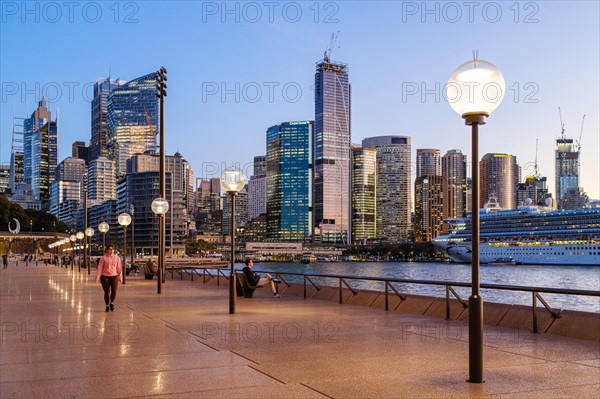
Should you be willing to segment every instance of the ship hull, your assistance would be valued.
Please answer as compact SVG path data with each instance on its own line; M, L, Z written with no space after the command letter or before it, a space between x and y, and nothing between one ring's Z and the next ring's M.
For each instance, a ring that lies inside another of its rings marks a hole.
M511 245L493 246L488 243L482 242L480 245L480 263L486 264L500 258L512 258L517 264L530 265L559 265L582 266L600 266L600 243L571 244L561 245L554 244L550 245ZM442 242L434 242L435 246L445 252L454 262L461 263L472 263L472 252L470 243Z

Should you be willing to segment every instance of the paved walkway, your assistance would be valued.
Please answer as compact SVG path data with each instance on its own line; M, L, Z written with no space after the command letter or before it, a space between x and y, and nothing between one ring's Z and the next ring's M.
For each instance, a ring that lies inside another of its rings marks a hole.
M17 398L149 397L158 398L473 398L600 398L600 344L596 342L499 328L487 329L485 335L485 384L471 384L464 382L468 375L468 329L464 323L289 296L274 299L259 291L254 299L238 299L236 315L228 315L228 286L186 281L167 281L160 296L156 294L156 280L148 281L134 277L120 287L115 312L104 313L101 285L93 283L93 277L53 266L15 267L11 264L8 270L0 270L0 320L1 324L0 363L0 398Z

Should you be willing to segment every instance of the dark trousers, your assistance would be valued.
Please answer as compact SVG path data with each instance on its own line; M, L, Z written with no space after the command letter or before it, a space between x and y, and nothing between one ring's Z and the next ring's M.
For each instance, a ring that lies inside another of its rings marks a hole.
M116 297L118 286L118 276L109 276L101 275L100 280L102 286L104 291L104 300L107 307L111 303L113 303Z

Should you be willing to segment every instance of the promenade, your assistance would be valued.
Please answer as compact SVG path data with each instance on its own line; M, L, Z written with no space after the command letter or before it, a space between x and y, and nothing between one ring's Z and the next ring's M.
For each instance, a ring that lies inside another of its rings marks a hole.
M468 373L468 329L466 323L318 300L283 294L280 299L274 299L264 290L258 290L253 299L238 298L236 315L228 315L228 283L221 279L221 285L168 279L160 295L156 294L156 280L147 281L140 276L128 276L126 285L120 285L115 312L105 312L101 287L85 269L80 273L53 266L15 266L11 263L8 270L0 270L0 398L370 398L600 398L600 342L502 328L485 328L484 384L465 383Z

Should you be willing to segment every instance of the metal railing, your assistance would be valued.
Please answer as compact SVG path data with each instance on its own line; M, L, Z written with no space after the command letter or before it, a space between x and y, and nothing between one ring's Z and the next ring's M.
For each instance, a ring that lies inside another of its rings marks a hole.
M379 277L326 274L315 274L261 270L253 270L258 273L271 273L289 287L292 285L282 276L294 276L301 277L303 281L303 295L306 299L308 283L318 291L323 288L311 278L323 278L338 279L339 303L343 304L343 286L347 287L354 297L359 291L351 286L347 280L358 280L384 283L385 310L389 310L389 303L390 289L403 303L407 298L392 283L438 286L445 288L445 303L446 319L450 320L451 302L451 293L464 309L468 309L468 303L459 296L454 287L470 288L472 283L445 281L385 278ZM555 320L561 317L560 312L552 308L544 299L541 294L553 294L600 297L600 291L566 289L495 284L479 284L482 289L528 292L532 293L532 325L534 334L539 332L538 311L537 301L539 300L550 315ZM230 269L217 269L209 267L197 267L191 268L183 266L181 267L171 267L167 268L173 279L175 271L179 273L182 280L184 273L190 275L193 282L194 274L203 277L203 283L206 283L207 274L211 278L216 278L213 274L216 269L217 286L222 275L228 281L230 276L223 272Z

